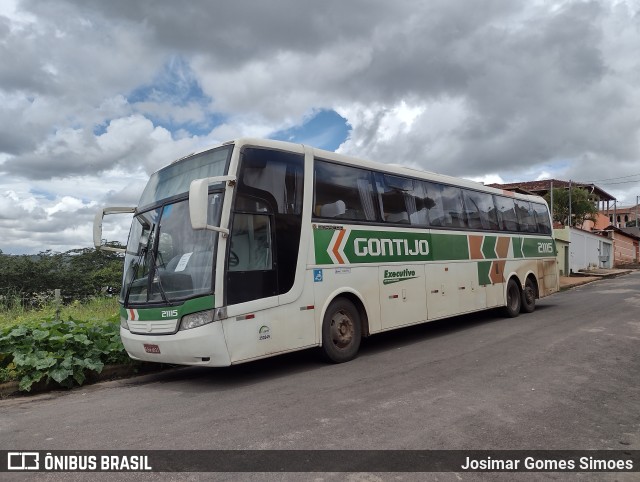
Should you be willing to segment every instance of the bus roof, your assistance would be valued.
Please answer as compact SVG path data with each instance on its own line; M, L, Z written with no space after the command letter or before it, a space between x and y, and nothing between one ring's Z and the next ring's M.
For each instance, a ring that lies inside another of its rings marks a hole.
M225 145L265 147L266 148L281 150L303 154L306 149L311 150L314 156L326 160L383 172L396 175L436 182L468 188L493 194L500 194L519 199L547 203L539 196L516 193L491 187L481 183L465 179L424 170L362 159L297 143L275 140L256 138L244 137L228 141L216 146L208 147L183 157L179 160Z

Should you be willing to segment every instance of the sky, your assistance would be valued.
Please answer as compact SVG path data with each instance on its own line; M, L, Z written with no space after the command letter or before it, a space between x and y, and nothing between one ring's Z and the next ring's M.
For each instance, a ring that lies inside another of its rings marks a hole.
M102 206L135 206L150 174L185 154L243 136L288 140L384 163L398 164L485 182L514 182L551 178L594 183L617 198L620 205L634 204L640 192L640 0L547 1L537 0L327 0L323 1L285 0L223 2L155 0L1 0L0 7L0 249L6 254L29 254L47 250L59 252L92 246L92 219ZM109 221L105 218L105 238L126 242L129 220Z

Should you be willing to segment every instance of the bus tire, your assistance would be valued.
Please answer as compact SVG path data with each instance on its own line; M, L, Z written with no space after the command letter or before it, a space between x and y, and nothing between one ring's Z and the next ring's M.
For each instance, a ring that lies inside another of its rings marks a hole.
M506 305L504 309L505 316L513 318L517 317L520 313L522 301L521 291L518 283L515 278L511 278L508 282L506 292Z
M521 307L521 311L525 313L530 313L535 310L536 296L536 289L535 284L531 278L527 278L522 294Z
M355 358L358 352L361 340L361 324L360 315L353 303L345 298L340 297L331 302L323 318L322 333L322 352L325 359L330 362L335 363L341 363L346 362Z

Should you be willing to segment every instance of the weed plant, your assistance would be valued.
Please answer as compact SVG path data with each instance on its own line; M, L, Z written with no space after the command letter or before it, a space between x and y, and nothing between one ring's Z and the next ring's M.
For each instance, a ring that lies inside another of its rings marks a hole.
M102 297L89 299L85 302L75 301L65 306L46 299L37 309L26 309L20 297L5 297L0 301L0 382L18 381L20 390L30 391L34 383L43 382L67 387L83 384L89 372L100 373L106 364L132 363L124 349L119 336L119 324L118 303L115 298Z
M115 297L93 297L82 301L76 300L68 304L58 305L52 297L48 297L33 308L25 307L21 297L15 295L0 297L0 329L6 327L27 323L36 322L47 319L55 319L57 314L58 319L69 319L84 320L90 322L98 322L109 319L118 314L120 305Z

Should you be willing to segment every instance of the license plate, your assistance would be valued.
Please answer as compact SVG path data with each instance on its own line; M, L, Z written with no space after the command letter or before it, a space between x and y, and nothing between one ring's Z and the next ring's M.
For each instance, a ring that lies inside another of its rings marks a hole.
M160 354L160 348L158 345L154 344L144 344L144 346L145 352L153 354Z

